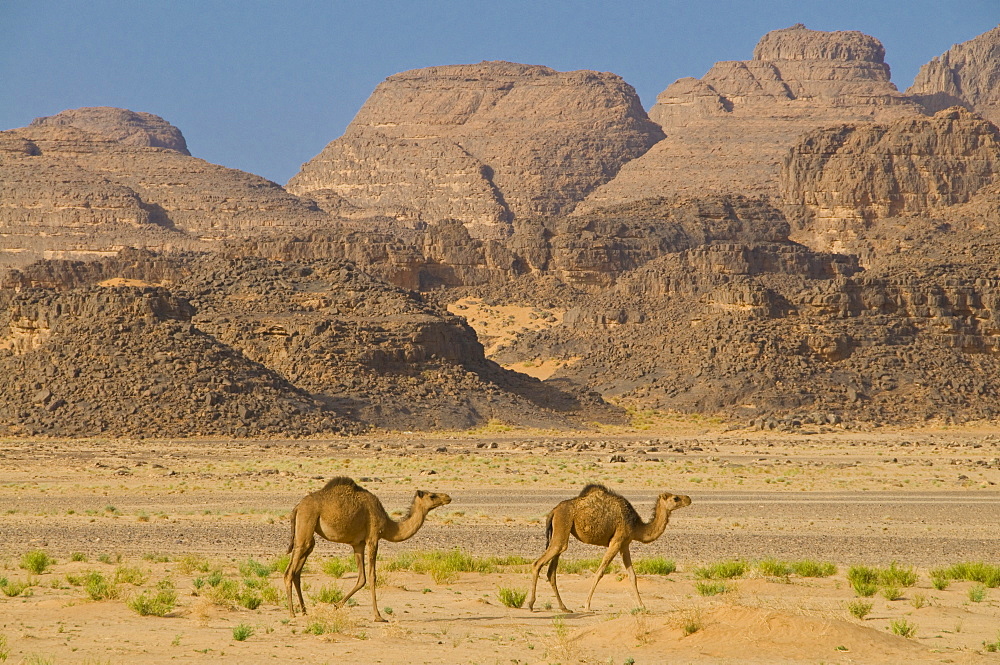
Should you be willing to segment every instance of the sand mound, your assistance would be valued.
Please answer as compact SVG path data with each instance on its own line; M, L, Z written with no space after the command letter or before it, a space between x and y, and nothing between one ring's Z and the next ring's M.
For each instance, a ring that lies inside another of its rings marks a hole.
M611 659L617 663L630 656L637 662L732 663L757 663L764 664L817 662L834 663L860 663L941 662L941 654L917 642L883 631L881 625L871 627L839 619L799 615L783 611L734 605L728 605L702 611L684 610L661 616L639 614L623 616L583 630L569 637L572 647L601 662ZM701 629L685 637L682 625L694 615L700 619ZM969 653L967 662L979 662L980 656Z

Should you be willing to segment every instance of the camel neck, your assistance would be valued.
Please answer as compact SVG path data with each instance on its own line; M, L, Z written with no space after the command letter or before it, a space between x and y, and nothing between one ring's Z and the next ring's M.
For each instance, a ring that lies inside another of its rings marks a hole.
M658 500L654 512L652 519L647 523L643 523L634 531L634 539L640 542L649 543L660 537L665 529L669 521L670 511L666 506L664 501Z
M421 510L417 504L417 498L415 497L408 515L398 522L390 519L386 525L382 537L386 540L392 542L399 542L407 539L413 536L421 527L426 519L427 510Z

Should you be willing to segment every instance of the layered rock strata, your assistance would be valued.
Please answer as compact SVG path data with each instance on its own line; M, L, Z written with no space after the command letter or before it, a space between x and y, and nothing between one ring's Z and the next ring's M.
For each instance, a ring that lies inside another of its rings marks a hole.
M1000 124L1000 26L966 42L956 45L941 55L934 58L920 69L912 86L905 91L933 113L957 105L973 111L996 124Z
M782 193L788 210L801 228L795 237L815 248L836 251L858 251L857 238L877 220L929 214L944 207L967 202L978 191L995 181L1000 169L1000 131L995 125L956 106L932 116L898 120L891 124L844 125L817 130L804 136L787 154L783 164Z
M663 137L662 130L648 119L633 89L617 75L587 71L559 72L546 67L503 62L485 62L475 65L434 67L395 74L379 85L340 138L331 143L288 182L289 192L314 198L340 212L348 205L370 214L429 221L454 218L466 223L475 237L502 235L513 218L532 215L556 215L568 212L595 187L611 179L624 163L642 154Z
M624 166L613 180L595 190L576 210L580 213L608 205L651 197L677 194L701 195L707 192L777 195L781 157L802 133L829 124L921 114L921 107L898 92L890 80L889 66L884 62L884 49L877 39L855 31L835 32L812 31L800 25L768 33L760 40L750 61L717 62L702 79L682 78L662 92L648 115L663 127L667 137L641 157Z
M274 183L254 175L216 165L188 156L180 131L154 116L117 109L74 110L38 120L25 128L0 132L0 265L24 264L39 258L69 258L106 255L127 246L147 246L163 250L202 247L226 237L243 236L256 230L295 229L328 225L330 217L311 202L298 199Z

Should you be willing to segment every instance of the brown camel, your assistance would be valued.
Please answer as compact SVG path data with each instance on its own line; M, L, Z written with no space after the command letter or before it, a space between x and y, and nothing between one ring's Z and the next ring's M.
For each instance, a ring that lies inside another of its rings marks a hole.
M657 539L664 531L669 521L671 511L690 505L691 500L688 496L663 493L659 495L651 522L644 523L634 508L624 497L600 484L588 484L576 498L562 501L548 514L546 528L547 548L532 566L532 586L528 608L533 610L539 573L542 567L548 564L547 575L561 610L570 612L561 599L556 582L556 573L560 555L567 549L570 533L583 543L602 546L608 548L596 572L586 603L586 611L590 610L592 596L607 567L619 552L632 584L637 606L645 608L638 593L636 574L633 569L629 547L631 540L648 543Z
M347 477L334 477L322 489L305 496L291 513L291 540L287 550L291 558L284 575L290 612L294 618L293 585L304 615L306 611L301 588L301 572L315 544L314 534L318 534L329 541L350 544L354 549L358 572L356 584L337 604L338 609L369 580L374 621L385 621L380 615L376 600L376 558L380 539L396 542L407 540L421 528L428 512L434 508L450 503L451 499L447 494L417 490L408 515L399 522L392 520L377 497ZM367 546L367 571L364 559Z

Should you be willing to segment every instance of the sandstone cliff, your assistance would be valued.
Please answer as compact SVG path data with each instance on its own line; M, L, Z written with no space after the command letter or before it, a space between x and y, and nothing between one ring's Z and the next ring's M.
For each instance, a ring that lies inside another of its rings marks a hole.
M891 81L881 42L858 32L820 32L799 25L769 33L760 40L750 61L718 62L702 79L682 78L661 93L648 115L662 126L668 138L622 168L614 179L594 191L577 209L579 213L622 202L675 194L700 195L707 192L728 192L752 195L777 195L781 158L800 134L825 125L920 114L921 107L898 92Z
M906 92L932 112L958 105L974 111L995 124L1000 124L1000 29L999 26L971 40L954 46L922 67L911 86Z
M512 218L531 215L566 214L595 187L611 179L623 164L638 156L663 137L662 131L648 119L633 89L616 75L586 71L558 72L546 67L500 62L484 62L477 65L434 67L395 74L379 85L341 137L330 144L287 183L289 191L324 202L330 199L339 212L345 203L372 214L433 221L451 217L466 222L474 236L502 236Z
M937 113L933 118L922 117L902 119L890 124L843 125L814 131L804 136L787 154L783 164L782 193L788 211L798 223L797 238L817 249L862 252L857 239L877 219L933 214L942 207L968 202L975 193L995 180L1000 171L1000 130L988 121L957 107Z
M278 185L254 175L216 165L188 156L181 133L154 115L100 108L69 111L33 122L29 127L0 132L0 265L21 265L42 257L78 257L107 255L127 246L146 246L161 249L202 247L221 238L240 236L259 230L319 227L329 223L329 216L311 203L287 193Z
M65 111L53 116L36 118L31 122L30 127L61 126L69 126L100 135L123 145L166 148L190 156L185 140L180 130L160 117L152 114L111 107L87 107Z

